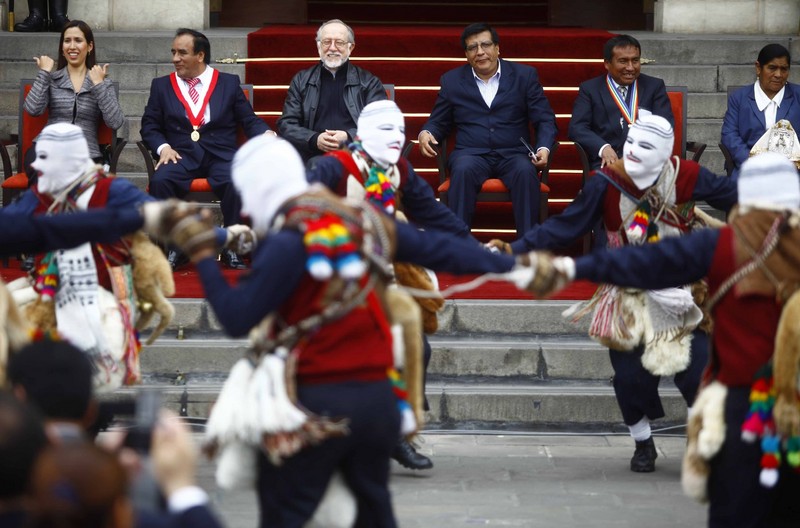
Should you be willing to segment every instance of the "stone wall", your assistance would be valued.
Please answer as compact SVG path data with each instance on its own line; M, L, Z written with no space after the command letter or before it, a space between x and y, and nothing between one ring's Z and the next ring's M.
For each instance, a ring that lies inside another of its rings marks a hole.
M655 31L666 33L686 33L768 35L797 35L800 31L800 2L796 0L655 0Z

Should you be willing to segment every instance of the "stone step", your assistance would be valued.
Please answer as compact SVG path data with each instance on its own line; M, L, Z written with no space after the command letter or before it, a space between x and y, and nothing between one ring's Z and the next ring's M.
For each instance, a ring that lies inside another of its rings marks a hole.
M431 377L455 378L462 376L501 378L519 378L547 380L608 380L612 375L607 349L585 337L541 338L520 339L503 336L476 336L429 337L433 355L427 372ZM206 336L202 338L182 339L163 335L154 344L143 348L140 357L142 372L159 379L172 379L179 371L190 381L226 374L234 364L247 351L247 340L233 339L220 335Z
M119 63L108 61L110 65L108 71L109 78L119 83L121 93L127 90L139 90L148 92L151 82L154 78L170 74L174 69L167 56L163 62L155 63L141 62L143 58L137 58L136 62ZM3 66L0 70L0 87L18 92L19 84L21 79L31 79L36 77L37 73L35 62L27 59L23 61L17 61L3 62ZM224 64L214 63L213 66L223 72L238 75L243 83L245 79L245 67L243 63L235 64ZM17 94L14 99L19 99Z
M94 31L97 58L99 62L107 62L113 64L122 64L144 62L170 64L170 50L175 31ZM57 35L53 33L21 33L0 31L0 61L30 61L33 56L45 54L56 58L60 52ZM218 58L238 56L247 57L247 41L246 36L253 28L211 28L203 30L211 44L211 58L212 62Z
M429 383L426 392L430 407L427 417L428 427L435 428L445 427L532 430L544 428L589 428L621 424L622 419L614 396L613 389L609 383L516 383L442 381ZM183 385L147 382L141 386L121 388L113 393L101 395L101 401L119 401L135 399L138 390L161 390L164 406L186 416L200 420L206 419L222 385L222 379ZM666 415L660 425L683 424L687 415L685 405L677 389L665 384L659 389Z
M484 334L527 337L546 336L585 336L588 330L588 317L574 324L562 318L561 313L577 301L535 300L459 300L447 300L439 316L439 329L436 338L456 334L463 336ZM205 299L171 299L177 313L169 326L165 337L174 336L181 330L185 339L197 339L206 338L211 334L222 334L222 329Z

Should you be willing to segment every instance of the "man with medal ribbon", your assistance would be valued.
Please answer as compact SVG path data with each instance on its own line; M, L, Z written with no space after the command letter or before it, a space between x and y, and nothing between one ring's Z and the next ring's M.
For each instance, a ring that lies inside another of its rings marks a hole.
M230 171L231 161L237 149L237 130L240 126L248 138L270 131L269 127L256 115L241 88L238 76L221 72L210 66L210 44L206 36L194 30L182 28L176 32L171 51L175 72L167 76L155 78L152 82L149 99L142 118L141 137L158 161L149 188L150 194L159 199L186 196L194 178L207 178L212 190L219 199L225 227L240 223L240 200L231 184ZM223 261L229 268L242 269L245 265L234 251L226 250L223 254ZM179 265L181 256L175 251L170 251L169 259L174 268Z
M627 35L618 35L608 40L604 46L604 63L607 73L584 82L580 85L578 95L575 101L568 130L568 137L577 143L585 150L593 170L613 163L620 158L629 127L638 117L652 114L664 117L674 127L674 118L663 80L640 73L641 45L634 37Z

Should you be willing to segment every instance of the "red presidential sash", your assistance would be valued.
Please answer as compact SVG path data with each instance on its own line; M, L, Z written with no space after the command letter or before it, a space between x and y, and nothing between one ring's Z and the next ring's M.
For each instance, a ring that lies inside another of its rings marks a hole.
M196 115L192 113L190 104L181 91L178 82L178 77L176 72L170 75L171 84L178 100L182 103L186 111L188 119L193 128L191 135L192 141L198 141L200 136L198 130L203 120L204 114L211 96L215 88L218 78L219 71L215 69L212 72L212 77L199 111Z

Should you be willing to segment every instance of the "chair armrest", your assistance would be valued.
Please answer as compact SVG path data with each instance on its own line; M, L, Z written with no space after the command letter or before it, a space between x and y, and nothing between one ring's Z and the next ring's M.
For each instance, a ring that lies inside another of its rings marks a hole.
M401 157L405 158L407 161L409 158L410 153L414 146L414 142L410 141L405 145L401 153Z
M433 147L437 152L436 160L439 173L439 185L443 184L447 179L447 138L443 138L439 143L439 145L433 145Z
M13 173L13 169L6 145L0 142L0 159L2 160L3 174L3 180L10 178Z
M546 185L549 185L549 172L555 155L559 147L559 143L556 141L550 148L547 164L540 170L540 182Z
M695 162L699 162L699 161L707 146L704 142L687 141L686 146L686 150L687 154L692 152L692 156L690 159Z
M137 146L142 154L144 159L145 164L149 182L153 175L155 171L155 167L154 160L152 154L145 144L141 141L137 141Z
M586 152L583 148L579 143L575 142L574 144L578 153L581 162L582 170L582 174L581 189L585 186L586 182L591 171L591 166Z
M731 153L727 147L721 142L718 145L724 157L724 169L729 177L732 175L734 168L734 161Z

